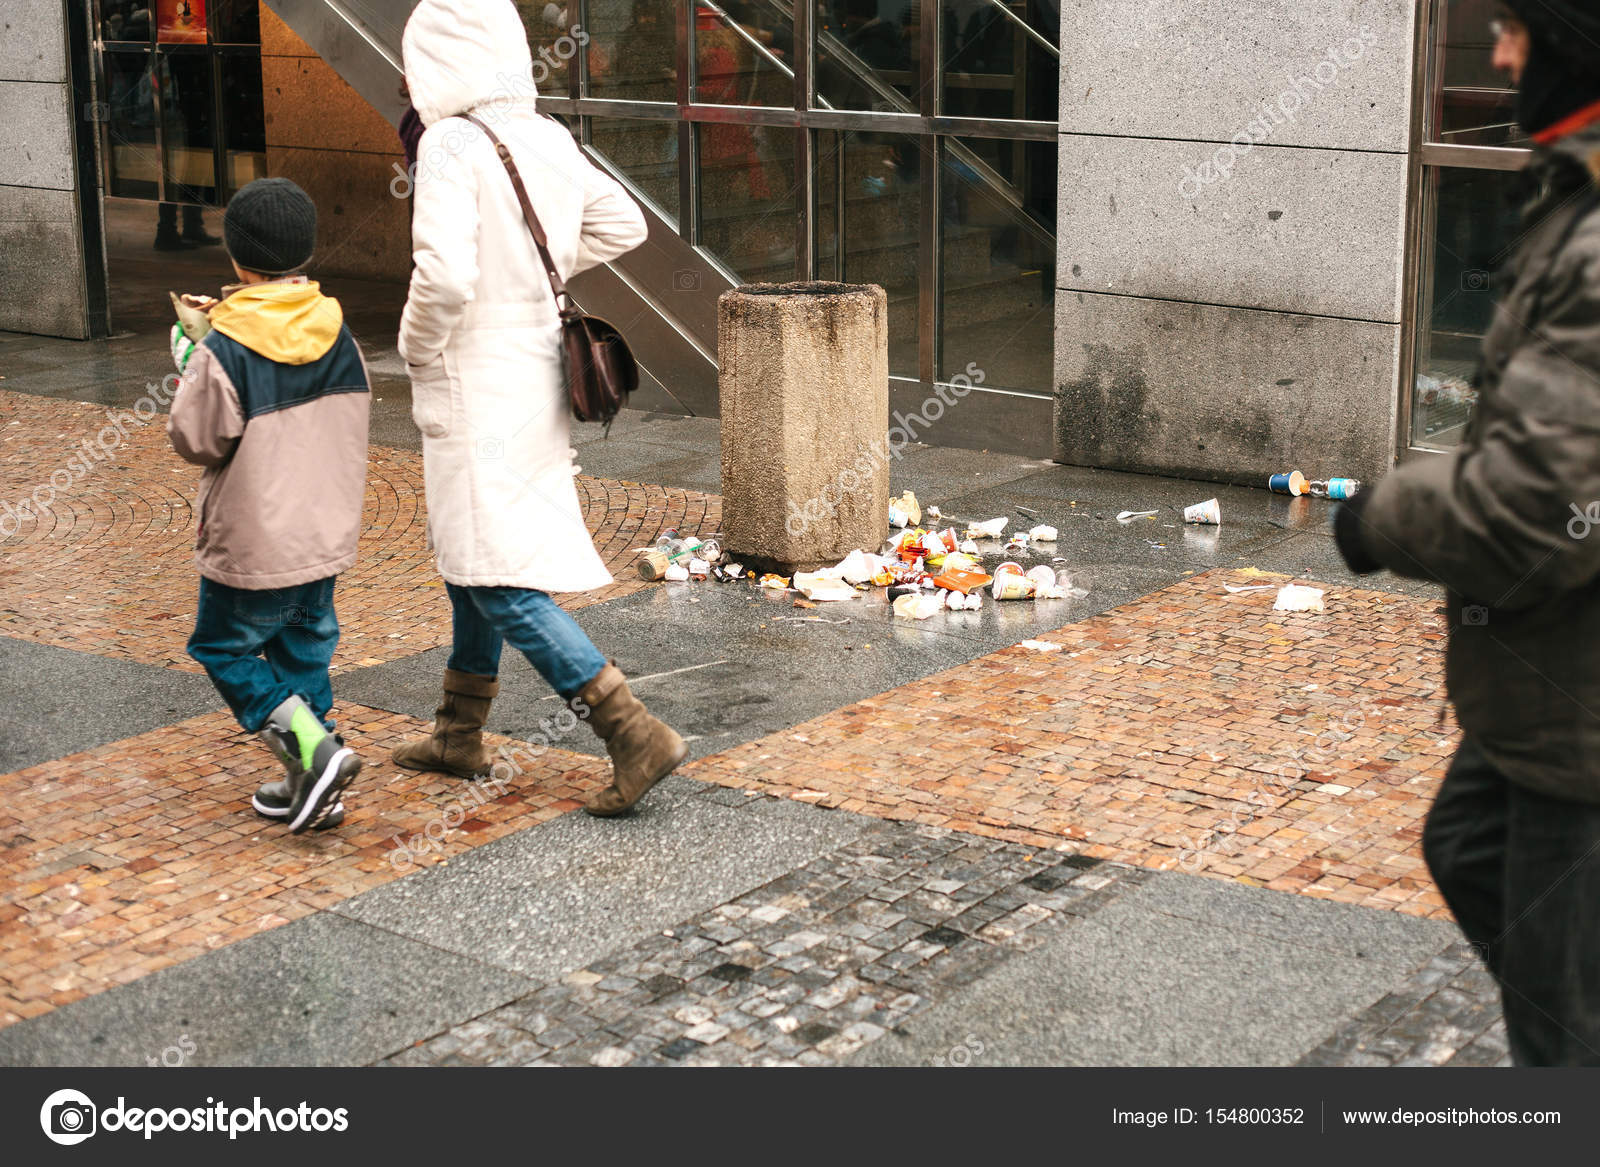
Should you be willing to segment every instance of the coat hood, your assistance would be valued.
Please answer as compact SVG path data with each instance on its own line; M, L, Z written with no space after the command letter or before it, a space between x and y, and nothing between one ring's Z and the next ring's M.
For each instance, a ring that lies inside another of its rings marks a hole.
M537 96L527 35L513 0L421 0L407 21L402 40L403 66L412 104L426 127L491 102L514 101L531 105Z
M317 282L297 279L240 286L232 290L210 312L211 327L271 361L291 365L306 365L323 357L339 338L343 323L342 308L337 300L322 295Z

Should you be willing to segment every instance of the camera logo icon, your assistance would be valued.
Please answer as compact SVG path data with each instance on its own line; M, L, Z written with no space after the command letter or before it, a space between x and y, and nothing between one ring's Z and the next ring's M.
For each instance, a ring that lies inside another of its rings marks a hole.
M95 1135L97 1127L97 1107L87 1096L77 1090L61 1089L49 1095L41 1108L40 1117L41 1127L48 1138L59 1145L75 1145Z
M282 607L280 617L284 625L294 627L302 627L308 623L308 612L304 606L297 604L289 604Z
M1489 621L1489 609L1481 605L1467 605L1462 608L1461 621L1463 627L1471 627L1486 626Z
M1489 290L1492 280L1491 273L1485 270L1477 269L1472 269L1463 272L1461 278L1461 287L1464 292L1477 292Z
M702 277L699 271L687 269L675 270L672 277L672 287L674 291L691 292L702 290Z
M477 442L477 456L480 460L487 461L501 460L505 453L505 445L504 440L496 437L484 437Z
M111 109L109 103L103 102L85 102L82 107L84 120L94 123L102 123L111 121Z

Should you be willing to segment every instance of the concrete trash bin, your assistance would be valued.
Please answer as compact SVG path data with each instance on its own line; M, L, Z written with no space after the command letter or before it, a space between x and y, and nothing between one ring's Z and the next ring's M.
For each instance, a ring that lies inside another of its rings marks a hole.
M719 298L718 339L724 546L734 557L759 570L809 570L836 563L854 549L876 550L888 536L888 423L887 296L879 286L815 282L741 286Z

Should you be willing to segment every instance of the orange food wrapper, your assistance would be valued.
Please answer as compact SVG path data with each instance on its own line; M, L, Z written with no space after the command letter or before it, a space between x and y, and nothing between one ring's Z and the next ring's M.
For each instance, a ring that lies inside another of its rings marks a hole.
M993 578L985 573L963 570L951 570L936 576L933 581L935 587L967 594L991 583Z

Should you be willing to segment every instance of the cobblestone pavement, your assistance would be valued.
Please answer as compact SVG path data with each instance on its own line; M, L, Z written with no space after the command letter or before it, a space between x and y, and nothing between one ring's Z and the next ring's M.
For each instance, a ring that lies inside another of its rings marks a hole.
M916 638L872 684L893 688L687 766L701 798L837 822L874 821L855 841L767 882L801 853L714 895L660 909L661 919L559 977L496 966L516 987L403 1034L408 1045L371 1043L387 1063L815 1064L894 1052L922 1013L1029 960L1052 959L1062 937L1081 947L1088 916L1192 871L1202 892L1236 881L1306 898L1345 901L1439 950L1444 909L1419 856L1420 825L1457 733L1441 716L1443 622L1432 599L1329 584L1324 614L1274 614L1276 576L1219 568L1186 579L1140 560L1102 614L994 652L1015 637L939 637L941 657ZM423 725L377 705L421 711L416 702L366 694L335 714L368 763L341 831L295 838L241 809L276 764L222 712L203 714L114 742L82 735L52 751L67 755L0 777L0 1029L57 1033L112 1015L186 984L207 1000L215 970L305 926L358 927L345 902L451 858L532 833L560 840L569 813L605 781L605 759L552 749L497 791L390 767L387 750ZM0 651L13 640L192 674L184 648L194 601L191 499L198 473L168 451L161 419L133 426L103 461L83 452L109 420L104 407L0 391L0 603ZM341 673L392 661L399 670L448 640L448 610L425 543L419 454L374 444L360 564L341 581ZM1462 949L1389 983L1416 958L1409 949L1306 1061L1341 1064L1494 1064L1505 1057L1493 986ZM720 523L720 499L694 490L580 476L585 517L618 584L561 602L575 608L637 593L631 553L667 526L707 533ZM668 843L685 870L708 871L707 845L669 814L618 821L599 847ZM111 699L106 660L78 668L86 690L63 693L59 704L89 721ZM946 451L936 476L982 480L981 455ZM1279 938L1240 937L1264 974L1285 957ZM605 472L631 474L639 458L623 441L596 455ZM16 504L39 488L56 494L45 520L14 519ZM10 675L48 687L50 662L32 655ZM1331 930L1361 930L1331 905L1316 905ZM371 924L363 944L401 943L387 925ZM1258 561L1252 535L1220 562ZM1304 946L1297 976L1333 950ZM434 950L420 928L410 934L424 967ZM489 968L492 956L462 948L450 955ZM689 618L652 636L694 637ZM1332 1013L1293 1054L1330 1032ZM1300 535L1315 564L1324 538ZM1265 541L1280 529L1256 515ZM656 641L637 638L642 665Z
M1355 589L1329 589L1324 614L1273 612L1274 587L1233 594L1224 589L1285 582L1256 572L1207 572L1121 607L695 763L685 771L700 780L781 793L820 805L993 836L1037 847L1067 846L1097 857L1240 880L1280 890L1426 915L1446 915L1420 854L1420 826L1457 736L1441 719L1443 621L1432 602Z
M1407 981L1358 1016L1298 1063L1307 1066L1505 1066L1511 1064L1500 1006L1500 993L1491 975L1471 947L1463 941L1438 954Z
M339 702L333 712L349 742L369 763L348 798L348 822L338 830L295 835L248 812L248 798L258 784L281 777L281 768L253 736L241 733L228 714L212 714L0 777L0 1027L41 1013L297 919L429 864L575 809L609 780L602 759L499 740L518 769L500 788L400 770L387 761L390 748L427 727L407 717Z
M193 562L194 518L191 504L201 472L168 450L164 416L143 424L130 412L0 390L0 502L11 509L0 508L0 635L191 672L200 671L184 651L197 591ZM449 606L427 545L421 455L373 445L369 462L365 522L357 565L341 577L338 601L342 638L334 668L340 671L403 658L449 642ZM633 571L636 550L667 528L712 531L720 521L720 501L715 495L580 476L577 481L586 522L617 582L605 589L557 597L569 610L614 599L648 587ZM111 456L100 461L86 451L114 415L123 419L125 442L112 430L106 437ZM38 518L18 506L37 492L50 509Z
M1143 870L922 826L883 822L852 843L753 891L567 975L564 979L386 1058L385 1065L749 1065L831 1065L898 1027L950 993L983 977L1012 955L1033 950L1076 917L1090 913L1149 876Z

